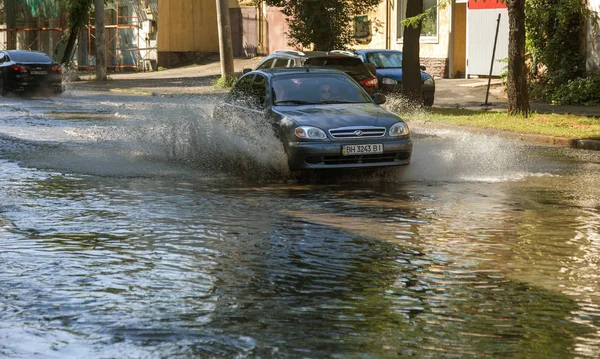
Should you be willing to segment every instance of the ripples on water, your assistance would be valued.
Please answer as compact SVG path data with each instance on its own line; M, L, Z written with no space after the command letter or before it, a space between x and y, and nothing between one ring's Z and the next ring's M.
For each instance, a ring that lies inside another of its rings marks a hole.
M599 154L564 149L527 147L490 137L414 128L416 144L413 164L403 169L309 177L296 181L283 174L267 177L260 175L280 162L280 148L260 151L211 123L205 103L173 99L99 96L89 98L70 93L55 100L18 102L0 110L0 242L0 356L16 358L288 357L308 358L465 357L599 357L597 271L600 225ZM221 153L237 153L221 163ZM84 100L96 102L91 110Z

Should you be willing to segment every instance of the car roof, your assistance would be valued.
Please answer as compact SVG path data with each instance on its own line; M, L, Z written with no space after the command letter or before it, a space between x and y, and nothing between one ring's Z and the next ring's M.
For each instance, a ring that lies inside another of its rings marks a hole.
M268 57L286 55L284 56L299 58L322 57L335 56L339 56L356 57L356 55L349 51L340 50L324 51L302 51L287 49L281 50L276 50L269 54Z
M292 67L272 68L255 70L247 73L250 74L260 73L271 77L292 74L309 74L313 73L324 74L342 74L348 76L342 71L331 68L309 67Z
M383 52L388 53L402 53L402 51L389 49L361 49L357 50L352 50L356 53L360 53L364 54L369 53L379 53Z
M38 53L42 54L47 55L46 53L40 51L22 50L5 50L3 51L9 54L22 53Z

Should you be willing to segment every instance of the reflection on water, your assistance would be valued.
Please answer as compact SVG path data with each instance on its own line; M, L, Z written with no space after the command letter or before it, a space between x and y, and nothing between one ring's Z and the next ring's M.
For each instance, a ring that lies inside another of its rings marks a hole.
M336 358L439 357L600 357L600 308L597 267L600 248L600 154L552 148L529 148L490 139L449 132L417 133L414 163L405 169L306 177L299 180L234 174L190 160L191 148L208 148L201 142L189 146L192 106L176 112L169 103L141 104L127 100L121 105L106 98L101 114L120 112L118 117L75 122L77 98L65 97L61 106L76 107L68 116L59 116L43 128L54 127L51 132L39 130L36 117L9 123L5 112L0 120L0 225L0 356L9 358L232 357ZM150 135L162 122L152 116L143 124L148 112L170 114L175 137ZM65 128L79 140L50 139ZM45 105L36 102L38 116L44 117ZM28 130L23 136L13 129L18 125Z

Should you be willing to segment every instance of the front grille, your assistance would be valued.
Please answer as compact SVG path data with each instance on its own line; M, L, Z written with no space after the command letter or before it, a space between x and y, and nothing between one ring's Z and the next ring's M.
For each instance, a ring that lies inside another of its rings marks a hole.
M328 165L358 164L365 163L386 163L393 162L397 160L406 160L410 158L410 153L406 153L389 153L369 155L357 156L327 156L323 157L323 164Z
M330 135L334 138L346 139L351 138L357 138L355 139L365 138L382 137L385 135L386 129L382 127L364 127L346 127L333 129L329 130Z

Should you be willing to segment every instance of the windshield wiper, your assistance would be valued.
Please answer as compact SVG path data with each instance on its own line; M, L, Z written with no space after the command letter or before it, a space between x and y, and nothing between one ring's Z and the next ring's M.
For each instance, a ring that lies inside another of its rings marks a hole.
M280 100L282 101L277 101L276 100L275 105L288 104L294 104L298 105L309 104L317 104L314 102L307 101L301 100Z
M320 104L336 104L353 103L365 103L363 102L356 101L340 100L328 100L326 101L321 101Z

